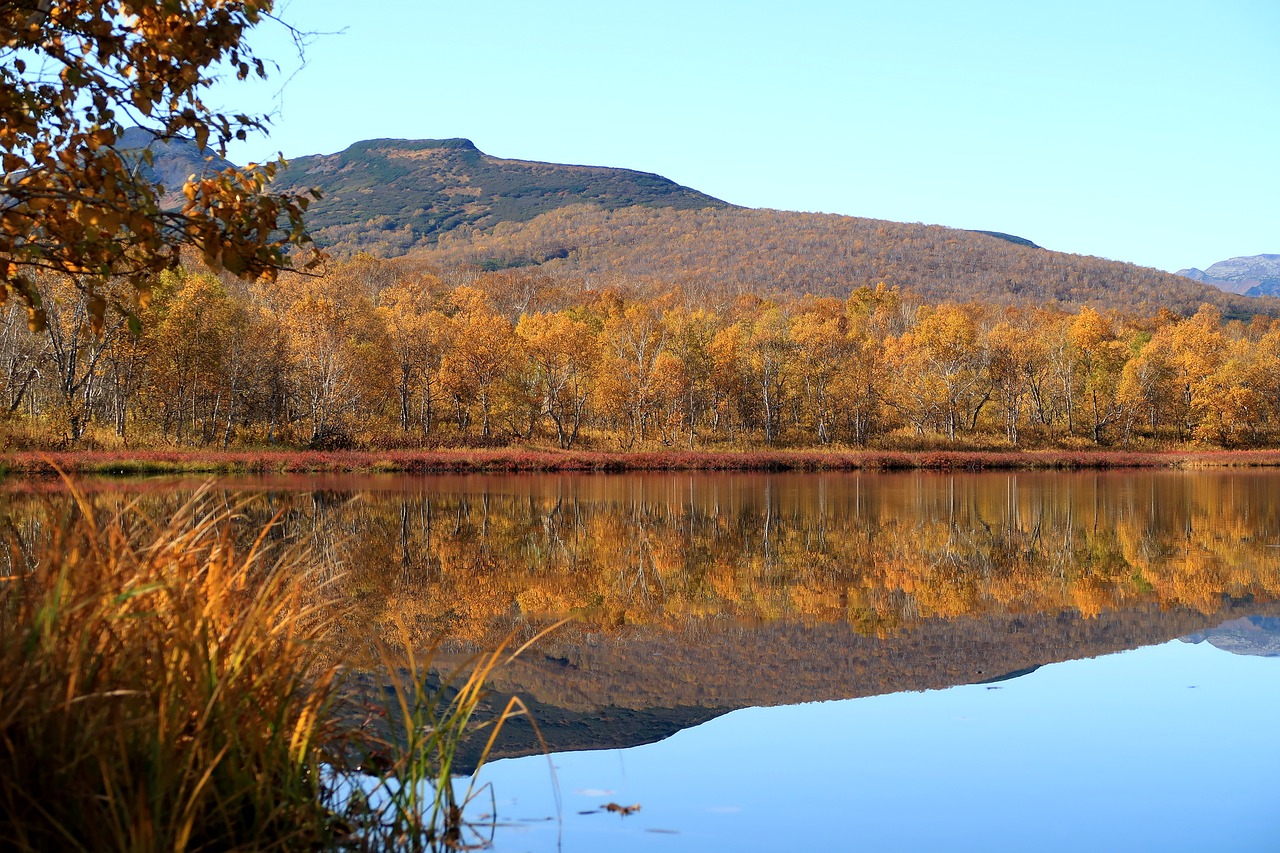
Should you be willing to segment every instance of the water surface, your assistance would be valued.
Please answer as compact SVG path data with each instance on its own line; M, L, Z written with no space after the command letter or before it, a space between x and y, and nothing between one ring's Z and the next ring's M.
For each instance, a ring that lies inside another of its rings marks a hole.
M276 541L305 544L356 608L343 644L349 653L403 625L423 649L445 636L439 661L451 665L511 634L525 638L566 614L575 618L494 678L495 704L513 692L527 700L554 755L562 806L557 810L546 757L527 722L510 726L485 774L498 798L498 849L928 849L1280 849L1280 807L1271 780L1280 754L1276 726L1280 561L1280 476L1259 472L1152 473L691 474L233 478L215 483L208 499L241 509L245 542L274 517ZM158 519L181 513L197 481L92 482L89 500L107 507L131 501ZM66 497L40 484L10 482L0 498L7 523L29 542L65 510ZM626 818L598 811L607 802L643 806Z

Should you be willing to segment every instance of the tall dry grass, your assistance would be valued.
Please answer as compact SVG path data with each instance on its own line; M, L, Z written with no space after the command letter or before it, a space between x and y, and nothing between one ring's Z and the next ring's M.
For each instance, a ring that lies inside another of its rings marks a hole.
M472 728L484 677L503 655L501 649L472 669L447 699L424 693L423 673L382 651L403 732L375 732L352 724L340 710L342 662L331 658L330 634L341 624L344 608L300 552L266 547L266 533L239 547L232 536L234 510L214 509L200 493L170 520L152 521L132 508L113 513L98 511L77 493L76 510L63 522L33 538L11 527L6 537L0 583L0 815L7 847L23 850L167 850L433 849L457 839L463 812L449 770L456 741ZM354 755L382 756L376 767L348 772L340 759Z

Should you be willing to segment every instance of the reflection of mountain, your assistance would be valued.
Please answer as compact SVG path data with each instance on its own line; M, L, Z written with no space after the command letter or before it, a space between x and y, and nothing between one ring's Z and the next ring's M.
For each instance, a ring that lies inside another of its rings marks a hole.
M491 683L494 709L515 693L528 703L549 751L627 747L656 741L734 709L842 699L943 688L964 684L1005 682L1049 663L1096 656L1168 641L1244 611L1280 614L1280 604L1264 605L1226 602L1218 612L1208 615L1185 609L1136 608L1104 613L1089 619L1074 613L930 620L887 639L860 636L843 625L770 624L754 627L726 624L693 632L640 628L606 638L581 629L565 631L501 671ZM535 754L543 750L527 721L517 719L505 730L496 747L495 757ZM1280 618L1245 620L1236 622L1280 624Z
M1034 673L1039 670L1041 665L1036 664L980 681L974 683L982 685L991 685L1014 680Z
M1234 654L1273 657L1280 657L1280 617L1249 616L1228 621L1216 627L1184 637L1184 641L1193 643L1208 642L1215 647Z
M1163 642L1246 616L1280 617L1280 559L1271 544L1280 538L1275 472L930 474L698 474L339 478L278 484L242 509L247 523L231 532L247 549L268 523L273 541L306 544L352 611L349 631L331 638L334 654L364 650L371 634L408 632L411 644L426 649L444 632L453 662L514 633L522 639L565 613L578 617L501 673L492 686L530 700L552 748L568 749L650 742L734 708L836 699L993 681L1048 663ZM34 539L47 534L60 512L57 496L0 492L0 517ZM87 498L108 519L131 499L152 518L171 518L189 498L190 484L133 495L96 492ZM535 749L530 732L514 726L500 750L507 755ZM232 486L216 496L219 506L240 506L243 496Z

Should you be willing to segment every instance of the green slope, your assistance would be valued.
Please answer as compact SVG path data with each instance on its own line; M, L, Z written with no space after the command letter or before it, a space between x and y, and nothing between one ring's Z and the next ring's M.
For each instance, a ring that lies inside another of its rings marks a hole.
M357 143L340 153L295 158L274 184L275 189L319 188L324 196L309 209L309 228L319 244L390 255L401 254L413 246L433 243L441 234L463 227L488 229L502 222L524 223L544 213L569 205L588 203L609 210L633 206L692 209L729 207L726 203L653 174L624 169L505 160L482 153L467 139L419 140L376 139Z

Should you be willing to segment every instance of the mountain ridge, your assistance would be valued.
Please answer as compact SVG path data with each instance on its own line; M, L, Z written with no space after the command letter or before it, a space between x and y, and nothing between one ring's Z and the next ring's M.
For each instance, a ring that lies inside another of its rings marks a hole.
M1190 268L1180 270L1175 274L1214 286L1226 292L1253 297L1260 296L1280 296L1280 254L1261 254L1250 256L1240 256L1217 262L1206 269Z
M534 267L579 286L598 287L602 281L662 288L691 283L732 293L842 295L884 281L931 301L977 301L1072 310L1084 305L1150 314L1166 308L1189 316L1204 303L1214 304L1227 318L1246 319L1258 313L1280 317L1280 299L1243 297L1183 276L1105 259L1055 252L1012 234L841 216L737 207L653 173L612 167L569 165L492 157L464 137L420 140L375 139L358 142L339 152L294 158L277 175L271 189L287 192L318 188L322 195L308 210L309 232L335 258L365 253L384 258L406 257L438 267L489 271ZM184 140L156 153L157 166L183 178L193 170L193 142ZM179 163L163 164L171 148Z
M163 186L162 203L168 207L180 206L183 199L181 191L189 175L201 176L220 172L228 168L235 168L235 164L208 148L201 149L192 138L175 136L167 140L144 128L132 127L126 129L116 143L116 148L135 161L140 172L147 181ZM152 161L148 164L141 155L142 151L151 151Z
M573 204L594 203L607 210L633 206L688 208L729 208L727 203L653 173L613 167L558 164L493 157L481 151L467 138L418 140L376 139L358 142L337 153L293 158L272 184L275 190L302 190L318 184L323 197L310 208L312 234L322 244L332 244L352 235L352 225L381 237L398 236L403 251L396 252L396 240L390 241L388 254L404 254L411 245L434 243L442 234L461 228L487 230L502 222L526 222L545 212Z

